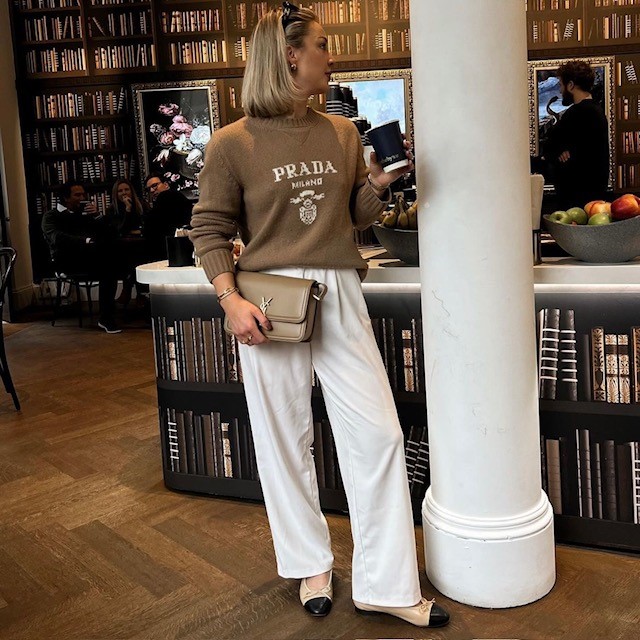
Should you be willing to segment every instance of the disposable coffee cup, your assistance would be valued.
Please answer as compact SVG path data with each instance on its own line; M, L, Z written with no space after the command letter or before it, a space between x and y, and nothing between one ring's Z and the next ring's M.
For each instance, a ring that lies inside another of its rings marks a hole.
M410 162L406 155L403 138L400 129L399 120L395 119L384 123L368 130L367 135L376 153L377 157L385 172L390 172L403 167L409 166Z

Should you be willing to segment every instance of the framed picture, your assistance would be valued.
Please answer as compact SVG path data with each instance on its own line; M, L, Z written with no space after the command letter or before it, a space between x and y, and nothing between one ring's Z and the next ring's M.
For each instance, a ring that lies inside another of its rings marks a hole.
M358 101L359 115L365 117L370 121L372 126L376 126L388 120L399 119L402 132L413 141L413 105L411 69L398 69L393 70L362 71L358 72L338 72L332 74L332 80L350 87Z
M530 155L537 158L543 154L545 144L551 130L560 120L568 107L562 106L562 97L556 72L559 66L568 60L566 59L532 61L528 62L529 91ZM592 94L594 99L603 109L607 118L609 129L609 188L613 188L615 147L614 123L614 57L593 57L579 58L590 64L595 71L596 79ZM545 174L545 188L551 188L551 177Z
M167 176L175 188L192 200L199 197L198 177L204 163L204 149L213 132L220 127L217 87L215 80L166 83L132 84L137 138L142 177L153 171L158 171Z

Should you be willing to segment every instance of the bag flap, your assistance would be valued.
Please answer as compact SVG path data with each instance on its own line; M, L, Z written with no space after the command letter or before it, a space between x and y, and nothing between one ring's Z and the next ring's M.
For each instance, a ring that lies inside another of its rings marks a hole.
M236 283L242 297L248 300L261 309L270 320L283 322L300 323L306 319L309 300L316 282L312 280L254 272L247 272L239 271L236 275Z

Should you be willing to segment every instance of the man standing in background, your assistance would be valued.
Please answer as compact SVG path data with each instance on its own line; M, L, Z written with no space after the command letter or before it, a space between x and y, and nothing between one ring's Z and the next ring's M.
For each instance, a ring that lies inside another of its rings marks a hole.
M595 73L589 64L583 61L569 61L558 68L557 75L559 79L563 105L569 107L562 116L558 124L551 130L545 150L545 157L554 169L554 182L558 200L558 208L565 209L576 206L583 207L588 201L606 199L609 175L609 139L607 119L602 108L593 100L592 93L595 81Z

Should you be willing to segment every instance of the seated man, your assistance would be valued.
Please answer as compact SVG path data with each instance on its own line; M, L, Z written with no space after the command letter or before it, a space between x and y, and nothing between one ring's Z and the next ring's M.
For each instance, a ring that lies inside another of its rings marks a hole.
M145 181L145 187L150 199L151 209L143 214L143 234L147 242L148 260L153 261L165 260L167 256L165 237L174 235L177 228L189 226L191 218L192 203L182 194L171 189L170 185L165 176L157 171L148 175Z
M114 299L118 280L118 271L114 246L114 233L112 229L98 213L96 206L89 199L82 183L72 180L63 185L60 192L61 203L55 208L45 213L42 222L42 229L57 269L68 274L80 273L85 274L99 281L99 317L98 326L108 333L120 333L114 319L115 305Z

